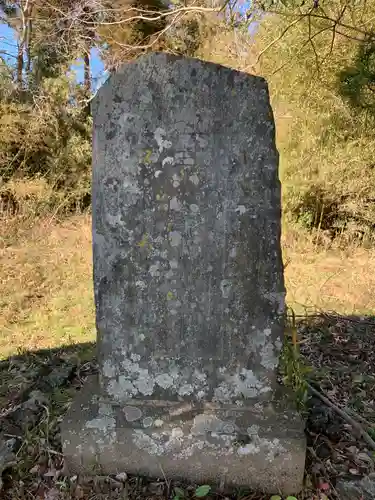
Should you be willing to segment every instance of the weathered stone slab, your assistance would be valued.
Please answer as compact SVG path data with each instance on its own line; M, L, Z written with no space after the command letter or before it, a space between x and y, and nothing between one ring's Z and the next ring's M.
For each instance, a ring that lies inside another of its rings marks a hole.
M63 425L64 451L70 470L75 473L84 473L98 471L105 474L114 474L125 471L129 474L162 477L166 475L168 479L187 480L197 484L217 484L226 492L235 487L245 487L270 493L292 494L301 490L305 459L305 444L300 420L296 412L288 408L287 402L256 403L244 406L203 403L198 404L134 399L123 405L108 404L101 400L96 382L92 380L84 389L74 403Z
M181 397L227 402L261 395L271 390L280 347L281 323L279 315L284 306L284 288L280 244L280 186L278 178L278 157L274 140L274 125L265 80L215 65L161 54L154 54L126 66L101 89L94 106L94 164L93 169L94 273L102 383L108 395L120 401L133 397L151 396L160 398Z
M266 491L295 491L300 487L303 474L304 439L302 423L272 400L282 336L285 292L280 244L280 188L274 124L265 80L205 62L154 53L126 66L103 86L94 102L93 177L93 227L94 279L100 370L100 399L86 414L78 400L73 408L63 432L65 452L76 467L75 436L87 439L79 454L87 464L88 454L107 467L121 463L122 470L156 473L162 460L165 474L195 479L194 464L201 464L200 474L208 479L224 474L230 484L240 484L253 471L247 482ZM196 434L197 426L205 432ZM266 416L272 410L271 422Z

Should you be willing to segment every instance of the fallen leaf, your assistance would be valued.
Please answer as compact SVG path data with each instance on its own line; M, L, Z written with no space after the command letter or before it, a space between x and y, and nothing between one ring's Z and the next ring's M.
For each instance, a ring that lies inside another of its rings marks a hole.
M347 448L347 451L350 453L355 454L358 450L359 449L355 446L351 446Z
M359 454L355 457L362 461L368 463L372 463L373 460L372 459L367 453L361 452L362 453L357 453Z
M178 487L174 487L174 491L175 497L180 498L184 498L185 494L184 490L183 489ZM157 483L158 486L161 483Z
M79 485L77 485L74 492L74 497L78 499L82 499L84 496L84 492L83 488Z
M330 489L330 485L327 483L321 483L319 486L319 487L322 491L326 491Z
M46 492L44 497L45 499L46 500L58 500L61 498L60 493L60 491L56 488L52 488Z
M195 491L195 496L199 498L202 498L208 495L208 494L211 490L211 487L208 485L201 485L203 486L199 486Z
M359 475L359 471L357 469L351 468L350 467L349 472L350 474L355 475Z
M123 482L124 482L128 479L126 478L128 477L126 472L122 472L116 475L116 480Z
M47 471L47 472L43 474L45 478L46 477L50 477L55 478L58 476L58 471L54 468L52 468Z
M29 470L30 475L31 474L35 474L39 473L40 469L40 467L38 463L37 465L36 465Z

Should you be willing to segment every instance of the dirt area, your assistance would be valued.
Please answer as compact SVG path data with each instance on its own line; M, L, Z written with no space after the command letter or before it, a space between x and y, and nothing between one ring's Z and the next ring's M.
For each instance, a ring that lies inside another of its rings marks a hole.
M74 395L84 383L88 375L96 372L95 345L87 343L64 348L23 353L5 360L0 363L0 406L0 432L1 440L0 465L3 469L2 496L3 500L28 499L62 500L67 499L168 499L197 498L197 485L172 484L165 478L149 480L124 474L115 477L100 476L90 477L69 477L65 469L60 445L59 425ZM375 438L375 317L347 317L323 315L298 321L298 335L302 384L307 382L360 424L367 434ZM332 406L324 403L320 398L308 391L303 410L306 420L308 450L304 492L297 496L297 500L358 499L367 500L366 490L346 498L343 488L364 478L375 486L375 452L361 437L357 429L341 418ZM233 492L233 498L244 500L269 500L269 496L243 491ZM212 490L205 493L207 498L228 498Z

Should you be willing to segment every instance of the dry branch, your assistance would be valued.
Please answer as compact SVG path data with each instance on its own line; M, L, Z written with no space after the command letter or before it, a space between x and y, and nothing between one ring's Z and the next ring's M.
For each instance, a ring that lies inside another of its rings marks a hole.
M311 384L307 383L308 388L310 392L319 398L323 402L328 406L335 410L337 414L357 431L361 437L372 450L375 450L375 442L367 432L363 428L358 422L347 413L319 391L314 388Z

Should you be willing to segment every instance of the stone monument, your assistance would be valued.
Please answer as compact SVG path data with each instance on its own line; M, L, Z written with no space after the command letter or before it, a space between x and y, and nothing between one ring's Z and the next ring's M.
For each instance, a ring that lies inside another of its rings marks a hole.
M93 103L93 229L94 285L98 339L99 378L87 384L74 402L62 425L63 448L68 466L73 472L86 471L97 465L106 473L122 472L184 479L195 482L245 486L267 492L295 493L301 488L305 461L305 441L301 419L277 392L276 371L282 340L285 289L280 245L281 217L280 187L274 124L266 80L210 63L155 52L126 65L101 88Z

